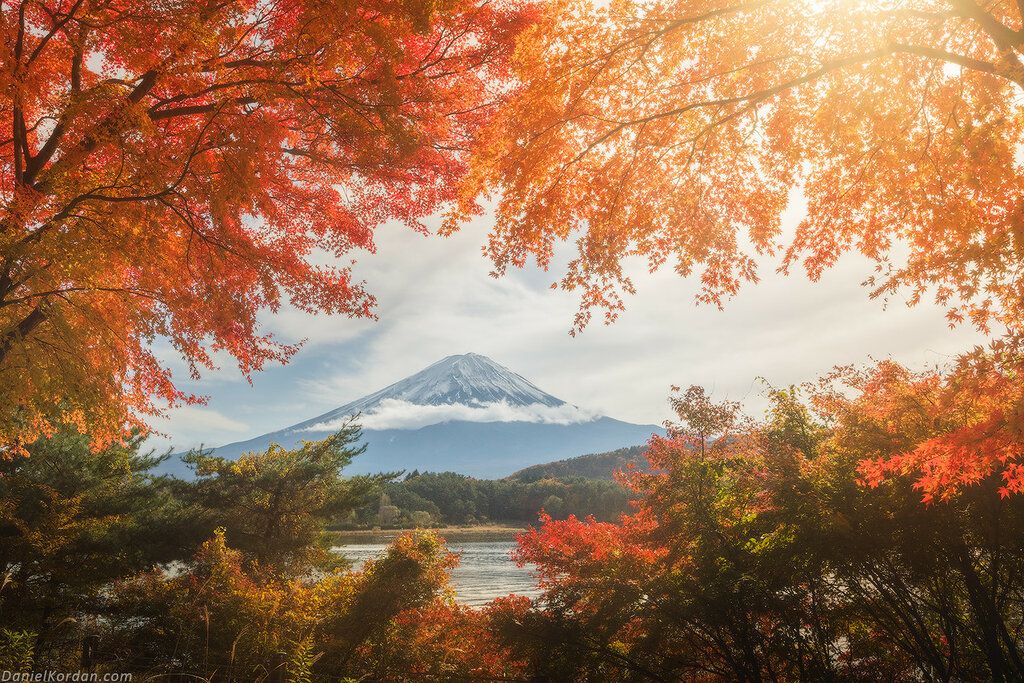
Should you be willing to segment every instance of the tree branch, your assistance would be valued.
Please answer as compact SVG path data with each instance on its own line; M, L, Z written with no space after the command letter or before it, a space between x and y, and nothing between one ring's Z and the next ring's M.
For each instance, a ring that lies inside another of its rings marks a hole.
M207 113L212 112L224 105L224 101L220 103L211 103L200 105L194 105L154 111L149 112L150 119L156 121L171 118L177 116L184 116L201 113ZM259 100L251 97L244 96L240 96L227 101L239 104L259 104Z
M59 21L55 21L54 25L51 29L41 40L29 57L26 63L26 67L31 65L40 55L50 40L71 20L82 4L83 0L76 0L73 6L69 9L67 14Z
M972 0L951 0L952 4L967 17L978 23L984 31L995 43L999 49L1008 51L1016 49L1021 43L1024 36L1021 32L1013 30L1003 24Z
M912 54L955 64L971 69L991 74L1005 77L1005 73L994 64L973 58L930 47L900 44L895 44L891 46L894 52L899 53Z
M12 329L4 333L0 340L0 363L2 363L17 341L22 340L26 337L40 324L46 319L46 314L43 309L47 301L43 300L33 310Z
M899 53L909 54L946 61L1011 80L1024 88L1024 78L1012 78L1006 70L984 61L929 47L895 44L867 52L832 60L801 76L765 89L732 97L694 102L668 110L654 113L647 116L618 122L589 144L563 167L568 167L578 162L596 147L627 128L661 119L680 115L693 110L720 107L743 103L756 104L782 92L816 80L834 71L858 64Z

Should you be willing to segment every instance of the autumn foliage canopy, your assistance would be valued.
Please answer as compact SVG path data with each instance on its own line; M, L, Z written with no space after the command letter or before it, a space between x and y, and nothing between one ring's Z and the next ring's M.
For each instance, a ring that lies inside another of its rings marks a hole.
M501 192L490 253L499 269L523 265L530 259L549 264L556 243L575 239L579 249L560 285L580 293L583 306L575 324L585 326L595 308L614 316L635 286L621 266L629 256L700 278L699 300L720 305L745 281L756 281L759 256L787 271L801 266L815 280L847 251L860 251L878 266L865 274L872 296L906 295L912 303L931 296L948 309L951 322L968 318L979 326L1024 322L1020 261L1024 252L1024 169L1019 158L1024 129L1020 108L1024 85L1024 29L1019 3L964 0L912 0L908 2L805 0L666 0L593 3L586 0L556 0L548 4L544 20L526 33L514 65L525 85L492 123L462 205L467 213L479 191ZM796 188L807 202L807 212L794 234L782 234L780 218Z
M261 333L256 314L290 304L304 311L371 316L374 299L351 275L344 256L354 249L373 250L373 228L390 219L421 229L421 220L452 197L456 181L466 172L466 150L504 92L514 37L529 20L529 10L512 2L480 3L462 0L319 3L302 0L174 0L168 3L128 0L47 0L0 5L0 88L0 353L0 434L9 453L52 429L55 414L86 429L101 446L164 404L195 400L179 391L153 342L166 340L194 371L211 366L218 351L234 359L245 375L296 350Z

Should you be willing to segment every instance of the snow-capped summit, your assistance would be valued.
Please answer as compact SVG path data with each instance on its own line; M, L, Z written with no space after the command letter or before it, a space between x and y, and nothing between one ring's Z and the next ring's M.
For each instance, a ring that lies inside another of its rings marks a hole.
M359 415L364 428L413 428L455 420L482 422L501 421L560 422L575 421L582 415L572 406L540 389L525 378L485 356L473 353L449 356L406 378L362 398L284 430L288 432L318 432L336 429L351 416Z
M321 439L342 427L355 415L370 449L346 471L358 473L412 469L440 471L448 470L476 476L501 476L535 463L644 443L659 427L626 423L581 409L547 393L522 376L483 355L470 353L449 356L398 382L318 416L283 429L214 449L219 456L235 457L247 451L263 450L272 442L289 448L303 440Z
M541 390L525 378L485 356L473 353L449 356L406 378L359 400L333 411L368 412L385 400L392 399L419 405L473 404L503 402L513 405L532 405L559 406L565 402Z

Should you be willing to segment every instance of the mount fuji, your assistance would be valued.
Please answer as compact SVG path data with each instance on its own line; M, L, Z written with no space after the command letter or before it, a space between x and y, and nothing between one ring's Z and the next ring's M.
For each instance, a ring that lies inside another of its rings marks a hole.
M367 396L297 424L244 441L227 444L213 449L216 455L234 459L246 452L264 450L273 442L289 448L304 440L314 440L326 437L355 415L369 449L347 468L345 473L358 474L403 470L452 471L480 478L499 478L529 466L580 455L642 444L654 433L664 433L658 426L632 424L586 411L545 392L520 375L480 354L451 355L408 377ZM167 469L176 474L185 474L179 461L172 459Z

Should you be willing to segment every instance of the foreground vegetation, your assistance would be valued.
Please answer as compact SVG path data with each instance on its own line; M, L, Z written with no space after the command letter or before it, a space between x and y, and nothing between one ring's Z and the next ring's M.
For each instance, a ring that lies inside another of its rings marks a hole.
M671 398L680 422L648 445L649 468L630 468L617 475L634 500L631 511L613 522L542 514L541 524L520 536L517 560L536 565L543 594L537 601L511 595L476 611L455 603L449 579L457 560L430 531L399 535L385 556L353 572L329 551L326 528L380 495L385 480L339 474L357 452L357 428L292 451L275 447L232 463L199 454L190 457L198 475L194 484L150 476L155 458L139 454L139 442L90 454L85 437L66 434L32 444L30 456L0 463L1 668L127 671L138 675L185 674L209 680L262 680L280 674L289 680L775 680L1020 680L1024 672L1024 499L1006 487L1007 479L995 466L972 482L951 482L944 488L894 473L895 463L914 446L964 432L977 448L996 433L976 429L977 413L954 409L969 387L963 375L918 376L886 362L865 373L847 372L811 389L770 391L771 408L763 420L743 418L736 404L714 402L697 386Z

